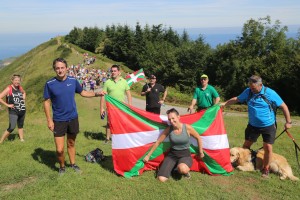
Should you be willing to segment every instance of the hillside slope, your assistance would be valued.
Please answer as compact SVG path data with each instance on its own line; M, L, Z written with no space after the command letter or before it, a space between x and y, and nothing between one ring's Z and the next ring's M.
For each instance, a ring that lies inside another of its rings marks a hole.
M63 37L58 37L50 40L36 47L18 58L13 62L9 65L0 70L1 77L0 82L0 92L10 83L10 77L14 74L20 74L22 77L22 87L26 90L27 96L26 107L27 105L27 111L32 112L38 111L42 109L43 93L43 88L46 81L55 75L55 74L52 68L52 61L58 57L62 57L66 59L68 63L68 65L81 63L83 62L83 58L82 54L88 51L86 51L74 45L65 43ZM100 55L88 52L91 57L92 56L96 56L96 62L88 67L90 68L94 67L98 69L106 69L110 67L115 62ZM130 70L126 67L122 66L123 70ZM0 115L4 114L0 111Z

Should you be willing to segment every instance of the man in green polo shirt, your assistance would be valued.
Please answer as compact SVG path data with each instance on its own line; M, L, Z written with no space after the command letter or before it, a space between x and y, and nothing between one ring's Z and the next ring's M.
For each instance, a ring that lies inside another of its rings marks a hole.
M130 105L132 104L132 100L130 90L130 88L126 80L121 77L120 67L117 65L113 65L111 68L111 78L106 81L105 83L102 91L105 92L112 97L122 102L125 102L125 92L127 97L128 103ZM105 115L104 106L104 102L105 98L101 96L100 107L100 116ZM106 143L110 140L111 134L109 128L109 124L107 124L106 129L106 138L105 143Z
M201 86L197 87L195 90L191 104L188 108L188 112L192 113L193 109L197 102L197 112L203 109L205 109L212 106L220 101L220 98L218 93L213 86L212 86L208 84L209 80L207 75L206 74L202 74L200 78L201 82Z

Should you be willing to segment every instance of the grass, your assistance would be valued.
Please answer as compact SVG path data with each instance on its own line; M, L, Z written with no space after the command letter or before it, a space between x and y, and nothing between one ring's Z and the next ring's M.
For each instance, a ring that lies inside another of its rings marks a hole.
M52 133L48 129L42 107L42 98L44 82L54 75L51 65L52 60L62 54L68 55L69 64L82 63L82 56L77 56L76 51L81 54L85 51L73 45L61 47L63 40L54 39L37 47L19 58L7 67L1 69L1 76L6 78L0 79L1 91L9 82L9 78L14 72L23 75L23 85L27 93L27 111L24 130L25 136L25 143L19 141L16 130L10 135L9 139L0 145L0 199L24 199L120 199L296 199L299 195L299 183L290 181L280 181L278 176L272 174L269 180L262 179L259 172L244 172L234 171L234 174L228 177L222 176L211 176L194 172L190 173L193 177L189 180L183 179L171 179L166 183L162 184L156 180L154 171L145 172L140 176L128 179L118 176L114 173L111 154L111 145L104 145L105 120L101 120L99 116L99 98L86 99L79 96L76 97L79 114L80 130L76 144L76 162L84 172L80 175L75 173L68 167L65 176L58 176L58 165L56 161L55 147ZM239 115L224 115L225 124L229 139L230 147L241 146L243 142L244 129L247 123L247 118ZM284 134L275 142L274 151L286 157L291 165L296 176L300 177L300 173L297 165L292 141ZM87 153L97 147L101 148L107 157L106 161L100 165L85 162L84 157ZM106 69L114 62L104 57L97 55L95 66ZM4 132L8 125L7 111L0 111L0 135ZM300 142L299 128L299 117L291 117L298 120L298 126L294 126L291 131L296 140ZM261 137L252 149L257 149L262 146ZM282 120L279 121L278 127L283 127ZM67 165L70 162L66 156ZM71 52L65 48L71 48ZM141 88L137 88L138 94Z
M56 161L55 148L52 133L48 130L43 112L27 113L25 131L25 142L21 144L15 130L10 137L9 140L0 145L0 166L2 173L0 173L0 199L116 199L276 199L293 199L299 195L299 183L290 181L280 181L278 176L271 174L271 178L267 180L262 179L259 172L240 172L236 171L230 177L220 176L211 176L193 172L190 180L183 179L179 180L173 179L163 184L156 181L154 171L145 172L140 176L128 179L118 176L113 172L111 153L111 145L104 145L104 130L105 120L101 120L99 116L99 98L88 99L77 96L77 102L79 111L80 131L77 141L77 153L76 157L77 163L83 170L83 174L77 174L69 168L64 176L58 176L58 165ZM243 134L247 121L247 117L230 116L224 115L225 123L231 147L241 145L243 141ZM274 151L283 155L288 159L296 176L300 176L295 159L292 141L285 134L275 142ZM84 162L84 155L99 146L108 158L101 165ZM8 120L5 113L1 113L0 131L4 132ZM291 132L299 142L299 126L295 126ZM259 141L254 145L253 149L259 148L263 142ZM69 164L68 156L66 158L67 164ZM280 122L279 127L284 126Z

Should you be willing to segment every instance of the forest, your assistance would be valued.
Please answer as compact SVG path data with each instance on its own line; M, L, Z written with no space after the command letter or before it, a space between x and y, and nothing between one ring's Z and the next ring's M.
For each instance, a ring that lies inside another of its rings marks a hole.
M126 25L113 25L107 26L103 29L96 27L73 28L65 38L69 42L74 44L88 51L103 55L118 62L122 62L132 70L144 69L146 75L156 74L159 82L166 86L171 86L184 93L192 93L198 83L200 74L204 73L209 76L209 83L217 88L220 95L224 100L240 94L248 85L248 78L254 74L261 76L265 85L275 90L283 99L293 113L300 114L300 80L299 76L300 70L300 32L298 32L297 38L288 38L286 34L288 30L287 26L282 25L279 19L272 23L271 16L257 19L250 19L244 23L241 34L235 39L219 45L215 48L206 43L204 37L200 34L198 38L193 41L185 30L182 34L178 34L172 27L166 27L162 24L156 25L146 25L143 27L137 22L134 29Z

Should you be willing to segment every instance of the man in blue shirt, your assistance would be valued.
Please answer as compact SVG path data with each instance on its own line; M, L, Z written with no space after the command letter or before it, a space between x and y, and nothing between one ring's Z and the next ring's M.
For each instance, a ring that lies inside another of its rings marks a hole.
M253 143L257 141L257 139L261 134L263 138L263 148L265 152L264 157L263 164L262 177L268 177L269 171L269 164L271 160L272 154L272 145L275 141L276 129L276 121L275 110L278 106L282 109L286 122L284 126L285 129L288 129L292 127L292 124L289 110L287 106L283 101L279 95L273 90L264 86L262 83L261 77L254 75L249 78L249 88L246 88L239 96L231 98L231 99L221 104L221 106L225 106L240 102L241 103L247 102L248 108L248 116L249 120L247 128L245 130L245 140L242 148L250 148Z
M77 134L79 131L79 127L78 116L75 99L75 93L79 93L82 97L93 97L103 95L103 93L95 93L90 91L88 92L82 89L78 81L73 77L67 76L67 62L62 58L58 58L53 61L53 68L57 76L47 81L44 88L44 109L47 120L47 124L49 129L53 132L55 140L56 150L57 155L60 167L59 172L61 175L65 173L64 141L66 132L67 134L67 149L70 161L71 167L77 172L81 172L80 168L75 164L75 142ZM53 117L51 117L50 112L50 107L52 103L52 109Z

